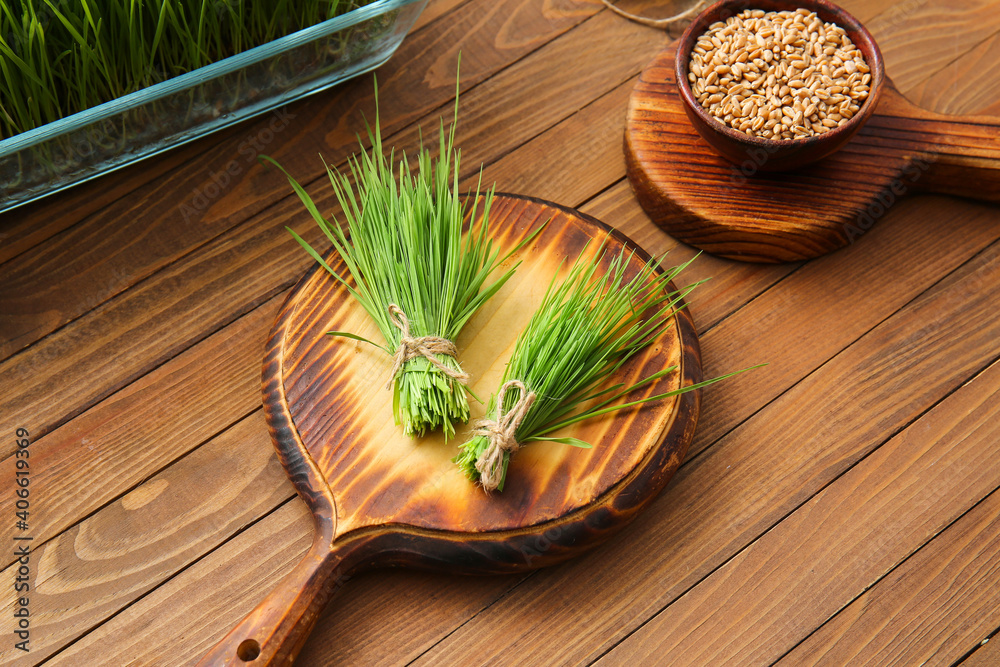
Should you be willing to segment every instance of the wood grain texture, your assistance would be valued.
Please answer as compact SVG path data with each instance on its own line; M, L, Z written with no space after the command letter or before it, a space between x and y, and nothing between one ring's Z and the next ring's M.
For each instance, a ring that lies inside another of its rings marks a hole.
M148 592L228 540L294 493L268 443L264 418L259 410L93 515L45 542L35 543L35 575L32 593L33 637L31 653L24 654L9 643L0 646L0 662L5 665L29 666L55 653L78 636L119 613ZM5 598L3 610L12 615L15 601ZM14 577L15 565L5 568L3 576ZM38 498L37 507L41 510L44 499Z
M849 144L821 162L788 172L768 173L758 171L770 156L762 149L749 150L741 166L719 157L691 126L676 90L674 72L674 47L669 47L645 68L632 94L626 118L625 150L629 176L637 197L654 222L684 242L725 257L749 261L778 262L808 259L842 248L862 236L899 198L917 191L941 192L996 202L1000 200L1000 119L988 117L947 117L915 108L887 81L875 114Z
M1000 555L1000 493L994 492L893 571L875 587L860 596L779 661L777 665L830 665L883 663L914 664L953 664L1000 625L1000 602L996 585Z
M1000 83L994 75L993 65L1000 60L1000 32L977 45L972 51L953 62L951 66L938 72L915 87L909 96L915 103L924 108L946 114L984 114L1000 116Z
M867 26L883 48L886 58L886 69L900 90L907 91L924 81L931 72L952 71L958 76L959 70L952 68L956 60L972 50L981 42L1000 30L1000 17L992 0L954 0L947 2L936 2L932 0L898 0L888 4ZM852 3L841 3L866 22L865 10ZM934 110L944 113L964 113L940 109Z
M996 640L997 635L995 629L993 634L988 641L984 640L985 643L975 649L967 659L960 664L964 667L992 667L1000 663L1000 641Z
M277 297L231 325L226 331L209 337L52 433L33 441L31 459L39 470L32 478L37 490L31 524L35 543L44 543L133 488L259 407L259 360L263 354L267 330L284 296ZM15 496L0 497L0 511L12 516L15 511ZM0 525L0 539L10 542L17 529L13 525ZM0 562L5 566L14 561L12 554ZM13 458L8 458L1 465L14 467ZM90 484L92 479L102 479L102 484ZM156 410L143 409L155 404Z
M825 620L920 546L1000 486L1000 470L988 463L1000 453L1000 425L992 417L1000 399L1000 366L961 388L926 415L853 468L772 529L615 648L606 658L609 664L624 660L643 665L658 656L670 656L671 664L771 664ZM982 619L978 636L954 639L950 654L956 660L992 626L991 618ZM875 657L890 663L888 647L871 646L868 656L853 655L833 664L861 664ZM918 652L893 656L901 664L924 664ZM996 563L980 565L988 570L980 576L990 579ZM968 286L956 281L951 288L963 289ZM795 659L788 664L810 664Z
M698 391L580 423L553 435L576 437L594 445L590 450L535 445L512 457L503 494L485 494L450 461L453 450L439 434L414 440L401 434L393 419L390 392L371 392L380 383L386 356L369 346L325 335L329 331L348 331L367 339L378 339L378 329L344 286L316 266L290 295L277 320L264 365L265 414L281 463L314 517L316 530L311 550L291 574L202 660L201 664L287 664L297 655L330 595L329 579L365 566L402 565L472 574L514 572L559 562L608 539L654 499L681 463L697 422ZM629 272L637 272L650 257L619 233L576 212L531 199L501 195L494 201L490 217L492 236L503 255L534 235L532 242L518 251L519 270L485 308L471 318L457 341L464 369L473 376L472 391L486 396L498 384L517 337L540 302L552 278L580 256L606 270L613 256L629 251ZM609 382L633 384L659 369L676 366L677 372L642 389L642 395L656 395L701 381L699 349L689 316L682 309L673 315L673 326L626 363ZM552 545L538 556L529 555L528 545L544 534ZM330 265L339 273L347 273L343 260L334 257Z
M167 665L193 665L246 613L236 603L246 598L254 606L269 592L269 587L260 585L262 581L273 581L291 570L306 554L312 540L311 532L296 529L311 524L311 517L304 503L288 502L226 543L226 548L214 551L194 562L180 575L168 579L121 614L114 616L56 655L49 664L71 667L82 665L140 665L144 667ZM206 628L219 628L221 633L213 637Z
M900 308L1000 238L999 215L991 209L968 205L960 207L943 199L901 202L863 242L806 264L705 335L701 341L706 352L706 374L720 371L713 358L734 368L777 359L764 372L751 374L732 385L722 384L707 389L703 424L691 449L697 452L741 423L741 416L762 408ZM795 355L786 352L794 345ZM878 285L877 291L865 286Z

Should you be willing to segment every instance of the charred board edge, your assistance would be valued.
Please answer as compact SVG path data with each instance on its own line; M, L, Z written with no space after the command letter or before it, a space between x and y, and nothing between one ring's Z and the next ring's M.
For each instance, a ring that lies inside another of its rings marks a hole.
M303 287L312 273L311 269L290 293L277 316L269 340L262 371L263 408L270 436L281 464L297 492L307 504L313 517L316 532L314 543L322 542L332 545L336 531L336 502L333 494L315 462L302 441L291 415L285 396L281 370L283 362L285 334L284 322L290 318L297 306L296 295Z

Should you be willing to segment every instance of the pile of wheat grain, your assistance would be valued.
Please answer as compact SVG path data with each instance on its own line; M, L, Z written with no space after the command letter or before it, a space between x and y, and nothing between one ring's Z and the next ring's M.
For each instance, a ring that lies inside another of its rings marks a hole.
M768 12L761 10L746 10L724 22L714 23L697 41L689 61L688 78L695 97L710 115L727 125L751 136L769 139L796 139L818 135L837 127L855 115L868 96L871 74L862 54L840 26L820 19L814 12L800 9L792 11Z

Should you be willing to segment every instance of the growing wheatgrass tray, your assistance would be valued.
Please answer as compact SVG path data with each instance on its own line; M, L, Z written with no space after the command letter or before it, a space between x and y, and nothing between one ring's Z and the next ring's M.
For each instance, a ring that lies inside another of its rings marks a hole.
M225 0L81 0L67 3L50 0L0 0L0 212L177 146L378 67L392 55L426 4L426 0Z

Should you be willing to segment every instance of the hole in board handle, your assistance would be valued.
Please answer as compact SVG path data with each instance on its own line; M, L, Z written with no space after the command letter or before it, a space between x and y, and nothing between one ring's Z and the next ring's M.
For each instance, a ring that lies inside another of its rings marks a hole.
M253 639L247 639L242 642L239 645L236 652L239 659L245 662L249 662L254 660L260 655L261 651L259 643Z

